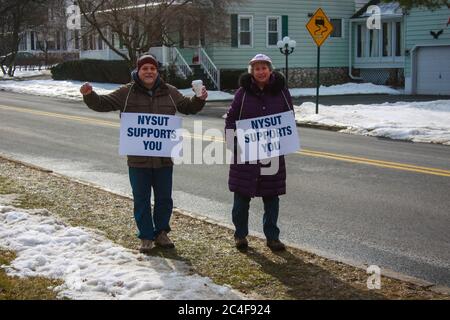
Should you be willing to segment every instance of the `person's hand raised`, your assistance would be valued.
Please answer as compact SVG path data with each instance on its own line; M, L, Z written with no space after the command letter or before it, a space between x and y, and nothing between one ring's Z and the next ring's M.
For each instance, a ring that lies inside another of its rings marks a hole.
M93 89L92 85L89 83L87 82L83 84L80 89L80 92L83 96L92 93Z
M198 97L202 100L206 100L208 96L208 94L207 90L205 86L203 86L202 89L201 93L202 93L200 97Z

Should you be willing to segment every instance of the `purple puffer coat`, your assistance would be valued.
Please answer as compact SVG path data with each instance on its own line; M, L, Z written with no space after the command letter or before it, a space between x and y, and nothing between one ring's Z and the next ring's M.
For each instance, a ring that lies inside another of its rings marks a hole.
M273 72L267 86L262 90L259 89L251 75L247 74L242 75L240 79L240 88L236 93L233 101L227 114L225 129L236 129L236 121L239 119L244 92L246 92L242 111L240 119L247 119L285 112L293 108L290 94L286 87L285 78L281 73ZM236 163L236 153L234 163L230 165L229 180L229 187L230 191L239 193L246 196L253 197L261 197L282 195L286 193L286 169L284 156L279 156L279 171L274 175L261 175L261 167L265 166L260 163L251 164L247 163L241 164ZM282 96L284 92L286 99Z

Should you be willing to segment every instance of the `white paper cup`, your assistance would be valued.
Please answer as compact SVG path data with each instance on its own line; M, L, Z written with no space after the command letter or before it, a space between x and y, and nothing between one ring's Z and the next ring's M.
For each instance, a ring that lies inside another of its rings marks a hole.
M201 97L202 95L203 85L203 81L201 80L196 80L192 81L192 86L195 93L197 97Z

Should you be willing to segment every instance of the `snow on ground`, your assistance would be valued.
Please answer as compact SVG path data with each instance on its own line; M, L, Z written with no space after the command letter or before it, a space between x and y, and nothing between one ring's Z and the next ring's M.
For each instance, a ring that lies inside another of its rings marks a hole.
M25 81L4 81L0 82L0 90L36 95L62 98L81 101L82 97L79 91L80 87L84 82L78 81L36 80L27 80ZM92 85L95 91L99 94L107 94L120 87L120 84L104 83L97 83L93 82ZM233 95L220 91L208 91L208 101L227 100L233 99ZM187 96L193 96L194 92L190 89L183 89L179 91Z
M179 261L141 255L113 243L97 232L83 228L68 226L52 217L46 210L26 210L0 205L0 246L16 252L17 258L8 266L2 266L10 276L30 277L37 276L64 280L64 285L54 288L60 297L67 297L71 299L199 299L241 299L244 297L228 287L216 285L208 278L188 274L189 270L187 265Z
M345 83L347 84L328 86L330 87L321 86L319 92L321 96L336 95L361 94L389 94L394 95L403 94L402 91L393 89L387 86L380 85L376 85L371 83ZM308 96L316 96L316 88L293 88L289 90L293 97Z
M81 86L84 82L78 81L66 81L44 80L26 80L24 81L4 81L0 82L0 90L8 91L27 94L61 98L82 101L82 96L79 90ZM95 91L99 94L107 94L118 88L120 84L100 83L91 83Z
M230 100L234 99L234 95L221 91L216 91L208 90L208 96L207 100L210 101ZM179 90L183 95L187 96L191 96L195 95L191 88L187 88L189 89L181 89Z
M8 91L53 97L57 97L76 100L82 100L79 89L83 82L77 81L38 80L28 80L24 81L4 81L0 82L0 90L4 90ZM342 84L329 87L321 87L320 95L334 95L357 94L401 94L402 92L386 86L375 85L370 83L359 84L353 83ZM107 94L118 88L120 84L102 83L92 83L95 91L100 94ZM208 101L232 100L234 97L233 95L222 91L216 91L208 90ZM294 88L290 90L292 97L307 96L314 96L317 91L313 88ZM193 96L194 93L191 88L179 90L186 96Z
M30 77L41 75L51 75L50 70L22 70L16 69L15 73L14 74L14 78L21 78L19 79ZM12 78L7 75L4 75L3 72L2 73L0 69L0 79L8 79Z
M304 124L314 124L335 127L346 127L341 132L364 135L382 137L405 140L416 142L421 142L436 143L450 145L450 100L438 100L429 102L402 102L367 105L319 106L319 114L315 115L315 104L308 102L295 107L297 123Z

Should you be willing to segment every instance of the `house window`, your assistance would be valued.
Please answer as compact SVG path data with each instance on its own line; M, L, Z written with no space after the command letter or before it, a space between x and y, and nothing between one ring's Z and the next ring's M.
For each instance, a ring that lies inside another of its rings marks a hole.
M238 27L239 39L239 46L242 47L248 47L252 46L252 38L253 20L252 16L239 16L239 23Z
M124 48L124 44L123 37L122 38L119 34L119 48L122 49Z
M56 34L56 38L55 40L56 44L56 48L57 50L61 50L61 35L60 31L57 31Z
M47 49L50 50L56 50L56 40L54 39L50 39L52 40L47 41Z
M35 50L35 33L32 31L30 34L31 50Z
M267 20L267 46L276 46L278 41L281 39L281 17L277 16L279 17L268 17Z
M62 32L62 50L66 51L67 49L67 34L66 32Z
M361 24L357 25L357 57L360 58L366 56L365 48L366 46L366 33L367 29L362 25Z
M342 38L343 36L342 28L343 22L343 20L341 19L331 19L330 21L333 26L333 31L330 36L330 37L335 38Z
M402 27L402 23L400 22L395 22L395 30L396 38L395 52L395 56L400 57L398 56L403 56L404 49L403 48L403 44Z
M372 57L379 57L379 30L374 29L370 29L372 30L369 30L369 56Z
M100 35L98 35L97 38L97 49L99 50L103 50L103 41Z
M75 50L76 48L77 50L80 49L79 32L80 31L76 30L74 32Z
M19 37L19 51L27 51L28 47L27 49L27 32L20 34Z
M122 28L122 35L119 35L118 33L119 39L119 48L122 49L126 46L125 45L124 41L128 39L129 37L130 30L129 26L125 25Z
M82 38L82 42L83 50L89 50L89 40L87 35L83 35Z
M95 50L95 38L91 33L89 36L89 50Z
M392 43L391 24L389 23L384 23L382 24L383 40L383 57L387 57L392 55Z
M382 25L382 57L399 57L403 56L403 46L402 25L402 21L394 21L392 22L384 22Z
M382 23L380 30L372 29L367 29L364 24L357 24L355 32L356 44L355 53L357 58L372 57L376 58L379 57L387 58L400 57L404 56L403 29L403 23L400 21L389 21Z
M52 39L45 41L45 40L43 41L47 44L44 46L44 50L51 51L55 50L56 48L56 44L54 39Z

